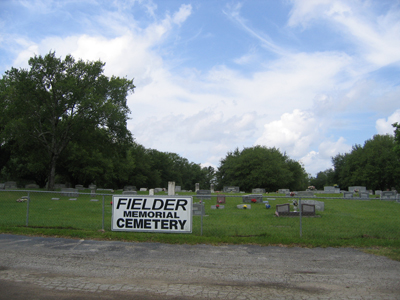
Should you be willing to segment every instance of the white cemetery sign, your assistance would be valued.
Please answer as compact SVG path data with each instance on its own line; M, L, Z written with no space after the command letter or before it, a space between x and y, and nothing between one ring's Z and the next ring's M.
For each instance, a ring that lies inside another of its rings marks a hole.
M142 196L114 195L112 203L112 222L111 227L112 231L158 232L183 233L192 233L192 197L184 196Z

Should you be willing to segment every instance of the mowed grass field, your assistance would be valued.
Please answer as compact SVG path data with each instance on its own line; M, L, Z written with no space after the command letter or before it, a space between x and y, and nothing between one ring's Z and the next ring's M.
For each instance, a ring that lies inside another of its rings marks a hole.
M251 209L237 209L237 204L243 204L242 199L243 194L226 194L225 209L211 209L211 205L216 205L217 194L213 194L212 200L203 200L206 214L201 223L201 216L193 216L193 232L181 234L136 232L111 232L112 195L101 195L91 196L86 189L87 194L81 194L73 200L58 193L30 192L28 227L26 226L27 218L27 202L16 202L23 196L27 196L27 192L22 190L17 192L7 191L0 191L0 232L7 233L40 235L90 239L99 239L133 241L143 241L196 244L200 243L213 244L239 244L276 245L314 247L340 247L345 246L369 249L368 251L388 256L400 260L400 203L393 201L383 201L378 198L370 198L369 200L339 199L337 194L321 194L322 197L311 198L325 203L325 211L317 211L317 217L303 217L300 225L300 217L275 217L276 204L292 203L293 198L285 198L278 194L264 195L271 205L271 209L266 209L264 203L251 203ZM194 193L179 193L179 195L193 196L193 203L199 202ZM145 191L137 194L147 194Z

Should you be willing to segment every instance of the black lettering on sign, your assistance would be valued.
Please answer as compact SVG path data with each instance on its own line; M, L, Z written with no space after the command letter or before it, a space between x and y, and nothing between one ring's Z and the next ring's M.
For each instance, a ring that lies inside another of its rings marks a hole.
M167 199L165 203L164 211L165 210L174 210L173 206L175 204L170 202L175 202L175 199ZM172 206L170 209L169 206Z
M120 228L124 228L123 221L124 223L124 219L120 218L117 220L117 227Z
M126 202L122 202L127 200L127 198L119 198L118 200L117 209L119 209L121 205L126 205Z
M152 210L159 210L163 208L164 204L163 200L159 199L155 199L153 202Z
M176 205L175 210L178 210L179 207L182 207L183 210L186 211L186 206L188 203L188 201L184 199L178 199Z

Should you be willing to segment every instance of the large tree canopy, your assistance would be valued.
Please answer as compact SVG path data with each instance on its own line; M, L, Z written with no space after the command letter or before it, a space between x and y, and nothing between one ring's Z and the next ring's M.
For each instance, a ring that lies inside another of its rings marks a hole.
M1 148L5 151L14 147L27 154L18 156L19 160L23 157L32 162L32 158L37 158L36 162L43 162L42 166L34 165L30 168L39 170L44 164L48 174L48 189L53 189L56 172L56 167L62 153L69 145L81 149L74 152L80 160L79 154L97 149L94 153L99 157L98 149L104 149L106 145L112 145L132 142L132 137L126 126L129 110L126 103L127 94L134 90L133 80L113 76L109 78L103 74L105 64L100 61L86 62L80 60L76 61L70 54L63 59L57 57L53 51L44 56L35 56L29 60L30 69L19 69L13 68L5 73L0 82L0 105L3 109L0 113L0 128ZM86 175L90 177L89 173L100 172L95 163L89 162L93 169L84 170ZM88 147L88 142L93 143Z
M143 187L167 187L169 181L175 181L175 184L185 190L193 190L198 182L202 189L209 189L211 183L214 183L214 176L215 172L212 167L202 167L198 164L193 163L175 153L161 152L154 149L146 149L141 145L133 143L128 153L127 165L129 165L128 175L129 181Z
M345 189L349 186L365 186L369 189L376 190L383 190L399 186L398 179L400 175L400 163L394 152L395 141L392 135L375 135L372 139L365 141L364 146L358 145L354 145L350 153L336 155L333 159L334 170L335 174L335 179L342 189Z
M308 183L308 176L301 164L289 158L286 154L282 154L277 148L269 148L261 146L254 146L256 147L245 148L240 152L238 148L233 152L229 152L226 157L222 159L217 174L218 187L221 188L225 185L234 186L238 186L245 191L250 191L254 188L264 188L268 191L276 191L280 188L288 188L292 190L301 190L306 188Z

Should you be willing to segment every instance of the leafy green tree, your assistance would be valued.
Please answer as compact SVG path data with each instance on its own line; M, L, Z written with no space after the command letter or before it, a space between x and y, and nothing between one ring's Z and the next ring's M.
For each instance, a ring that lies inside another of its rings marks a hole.
M395 141L394 151L399 159L400 157L400 123L396 123L398 122L395 123L391 125L394 127L394 143Z
M133 81L125 78L113 77L109 78L104 75L104 63L98 61L92 62L76 61L71 55L67 55L64 60L56 57L54 51L44 56L34 56L29 61L30 69L19 69L13 68L5 73L0 82L0 106L4 109L0 112L1 144L15 144L38 151L45 162L48 175L48 189L52 191L55 181L57 164L63 152L70 143L74 143L80 147L86 136L98 131L104 131L102 144L117 145L120 141L127 142L132 141L132 137L126 126L127 117L129 110L126 104L126 97L134 88ZM100 171L95 169L85 173L95 173ZM100 146L95 144L90 147Z
M324 186L332 186L337 183L336 182L334 179L334 171L332 168L324 171L318 172L316 177L314 179L313 176L310 180L310 185L315 186L316 189L319 190L323 190L324 188Z
M343 154L339 154L332 159L335 171L335 176L341 188L358 185L365 186L369 189L378 190L383 190L398 186L398 180L400 173L400 163L398 159L394 154L395 140L391 135L375 135L372 139L365 141L364 146L358 145L354 145L350 153Z
M218 168L217 175L218 188L222 188L225 185L239 186L242 190L249 191L254 187L264 188L268 191L275 191L283 187L293 189L304 189L307 187L308 177L304 169L299 163L292 160L285 154L282 154L277 148L269 148L262 146L254 146L256 147L245 148L240 152L238 148L233 152L228 152L227 156L221 160L220 167Z

